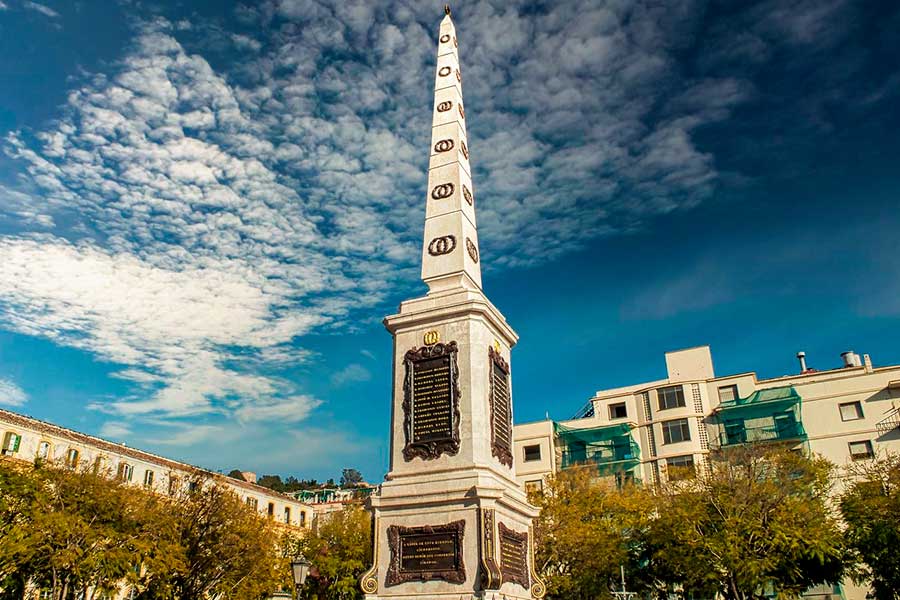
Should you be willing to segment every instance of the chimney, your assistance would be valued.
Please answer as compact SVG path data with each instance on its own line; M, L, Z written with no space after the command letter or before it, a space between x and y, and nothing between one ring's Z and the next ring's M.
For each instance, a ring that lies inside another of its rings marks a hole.
M860 357L856 353L851 350L841 353L841 357L844 363L844 368L858 367L863 366Z
M864 354L863 357L864 366L867 373L872 373L874 369L873 368L873 364L869 354Z
M800 363L800 370L801 374L807 371L806 358L805 352L801 351L796 355Z

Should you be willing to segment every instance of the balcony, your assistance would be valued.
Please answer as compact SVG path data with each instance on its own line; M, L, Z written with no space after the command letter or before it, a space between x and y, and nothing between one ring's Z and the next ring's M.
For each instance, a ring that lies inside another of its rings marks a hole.
M800 407L802 399L792 386L759 390L749 396L722 403L715 411L713 419L719 427L719 433L712 445L720 448L744 444L800 441L808 439L802 423Z
M896 407L888 413L886 417L876 423L876 428L880 436L883 435L899 427L900 427L900 407Z
M640 453L639 447L631 435L632 424L622 424L589 428L570 428L557 423L556 428L557 437L562 448L561 468L565 469L577 466L591 465L596 468L601 475L608 475L633 469L639 463Z
M805 440L807 435L801 422L792 418L781 419L773 417L768 424L749 425L744 421L725 423L724 431L719 434L718 445L722 447L750 443L798 441Z

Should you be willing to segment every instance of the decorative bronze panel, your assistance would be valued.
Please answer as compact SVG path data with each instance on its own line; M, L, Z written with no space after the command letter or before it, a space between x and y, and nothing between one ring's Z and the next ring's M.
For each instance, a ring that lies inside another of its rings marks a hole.
M489 347L490 376L490 388L489 393L492 454L503 464L511 468L513 463L512 450L512 416L509 380L510 369L508 364L503 358L501 354L492 347Z
M464 141L461 141L461 150L464 156L467 160L469 159L469 155L467 147Z
M452 72L452 68L448 66L445 65L439 69L438 74L439 76L443 77L447 76Z
M504 583L508 582L517 583L527 589L530 587L529 571L527 562L528 556L528 532L520 533L505 526L503 522L499 522L500 552L500 569Z
M488 357L490 361L490 376L491 380L490 393L491 417L491 452L502 463L508 467L512 468L512 402L510 398L509 381L509 364L504 360L499 351L488 346Z
M451 253L456 247L456 238L452 234L435 238L429 243L428 250L429 254L433 256L437 256Z
M440 37L440 43L446 43L450 41L451 37L449 34L445 34Z
M445 112L449 111L452 107L453 103L450 101L441 101L437 106L437 111L440 112Z
M473 205L474 201L473 195L467 187L467 186L463 185L462 187L463 191L463 195L466 201L471 205Z
M443 139L435 143L434 149L436 153L446 152L452 150L454 147L454 141L451 139Z
M465 583L466 577L463 556L463 541L466 521L460 520L444 525L413 527L390 525L387 533L391 557L386 576L385 587L412 581L442 580L453 583Z
M477 248L473 242L467 236L466 243L467 251L471 258L475 263L478 263L478 252Z
M404 413L404 428L406 443L403 449L404 460L409 461L416 457L426 460L436 459L443 454L457 455L460 445L459 425L460 421L458 372L457 359L458 348L455 341L412 349L406 352L404 362L405 367L404 398L402 405Z
M431 195L432 199L438 200L447 198L451 196L455 191L455 187L453 183L446 183L435 186L432 190Z
M374 547L373 554L372 565L360 578L360 587L365 594L376 594L378 585L377 580L379 540L379 527L380 529L379 519L376 517L372 519L372 536Z
M481 580L482 588L488 590L494 590L499 589L502 584L502 580L500 571L497 565L495 541L495 510L483 508L481 512Z
M530 591L532 596L535 600L542 600L546 595L547 590L545 584L535 569L535 552L534 548L535 542L535 537L533 534L533 526L529 526L529 536L531 539L531 544L529 544L529 559L531 579L531 587Z

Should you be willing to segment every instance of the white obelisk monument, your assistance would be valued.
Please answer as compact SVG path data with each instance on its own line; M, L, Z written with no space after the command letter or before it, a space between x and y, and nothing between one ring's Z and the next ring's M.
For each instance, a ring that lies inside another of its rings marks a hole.
M383 321L394 340L393 392L390 470L378 493L370 499L374 514L374 566L361 577L361 586L368 599L530 599L543 597L546 588L534 571L532 519L538 514L516 482L513 471L510 351L519 338L483 292L475 209L477 199L472 181L456 32L447 6L439 31L422 260L422 278L430 291L423 297L402 302L398 313Z

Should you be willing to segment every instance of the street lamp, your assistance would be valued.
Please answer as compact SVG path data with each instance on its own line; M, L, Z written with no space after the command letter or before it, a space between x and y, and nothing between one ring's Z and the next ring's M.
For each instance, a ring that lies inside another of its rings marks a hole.
M612 591L613 596L618 600L632 600L637 594L634 592L629 592L626 587L625 580L624 569L624 565L620 565L621 581L622 587L621 591Z
M299 555L291 560L291 568L292 576L295 588L299 592L299 588L305 583L311 564L303 555Z

